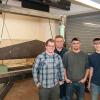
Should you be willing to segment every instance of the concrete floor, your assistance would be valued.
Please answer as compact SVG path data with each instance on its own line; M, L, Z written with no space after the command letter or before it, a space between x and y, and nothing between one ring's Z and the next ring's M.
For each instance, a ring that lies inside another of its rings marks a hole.
M17 81L13 86L9 92L4 99L5 100L39 100L38 97L38 90L34 85L32 81L32 79L26 79L28 80ZM89 93L86 93L85 96L85 100L90 100L90 96Z
M17 81L13 86L4 99L5 100L39 100L38 97L38 91L36 87L34 85L32 81L32 79L26 79L28 80Z

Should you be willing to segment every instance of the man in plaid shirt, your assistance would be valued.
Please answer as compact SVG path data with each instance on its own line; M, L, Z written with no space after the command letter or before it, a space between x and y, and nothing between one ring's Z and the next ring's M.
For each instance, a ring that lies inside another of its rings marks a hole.
M38 56L34 65L33 70L33 79L36 85L39 89L39 100L59 100L60 91L59 88L59 84L63 84L64 78L64 69L61 58L58 54L54 53L55 45L54 40L52 39L48 39L45 44L45 48L46 48L45 52L44 52Z

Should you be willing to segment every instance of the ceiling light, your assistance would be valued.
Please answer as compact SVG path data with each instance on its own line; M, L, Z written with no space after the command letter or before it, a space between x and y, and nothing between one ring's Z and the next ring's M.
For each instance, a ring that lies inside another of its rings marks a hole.
M85 22L83 23L84 25L89 27L100 28L100 24L90 23L92 22Z
M100 4L91 0L74 0L79 2L87 5L95 8L100 9Z

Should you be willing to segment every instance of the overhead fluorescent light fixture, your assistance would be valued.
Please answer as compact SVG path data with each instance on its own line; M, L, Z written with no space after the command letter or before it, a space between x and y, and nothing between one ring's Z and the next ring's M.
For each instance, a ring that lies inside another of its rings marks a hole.
M93 7L97 9L100 9L100 4L94 1L90 0L74 0L79 2L87 5Z
M92 22L85 22L83 23L84 25L89 27L100 28L100 24L90 23Z

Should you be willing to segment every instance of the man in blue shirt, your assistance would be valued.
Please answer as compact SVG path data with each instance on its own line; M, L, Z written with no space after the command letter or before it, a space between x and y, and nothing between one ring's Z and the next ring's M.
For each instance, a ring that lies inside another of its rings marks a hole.
M52 39L48 39L45 44L45 46L46 50L42 53L39 55L38 56L36 59L36 61L33 67L33 79L36 85L39 89L39 100L59 100L59 83L62 84L64 80L64 69L61 57L58 54L54 53L55 47L55 41Z
M93 45L96 51L92 54L89 56L90 71L89 80L88 88L90 88L91 92L91 100L99 100L100 88L100 38L95 38L93 41Z

